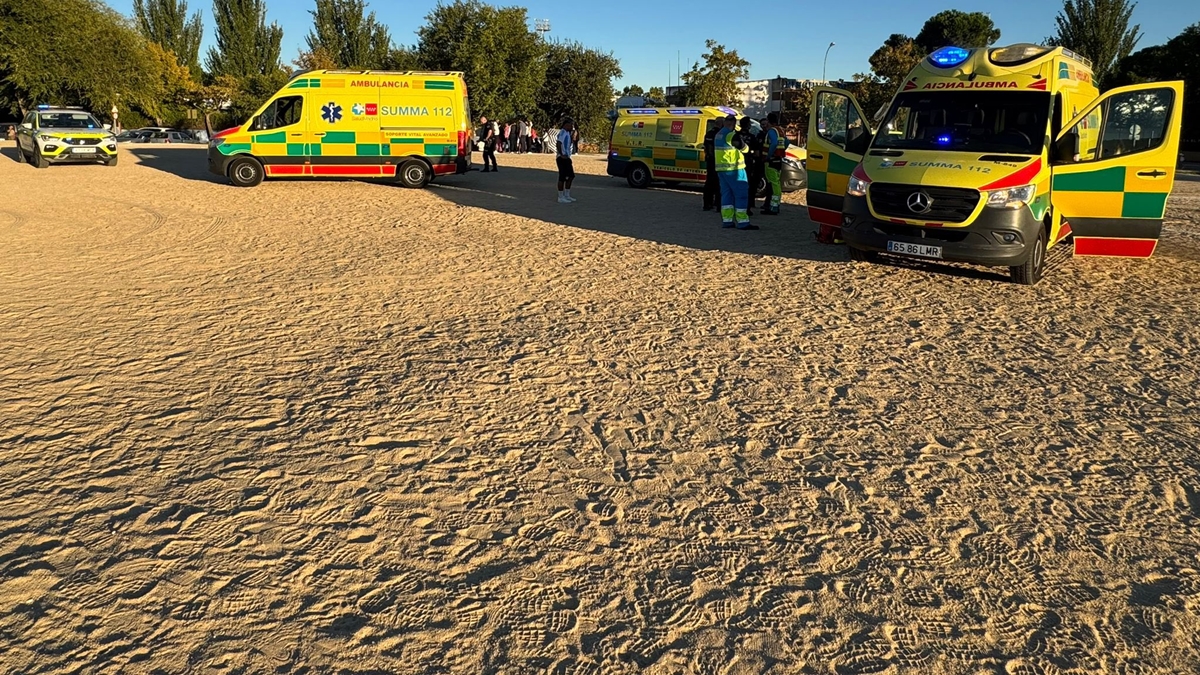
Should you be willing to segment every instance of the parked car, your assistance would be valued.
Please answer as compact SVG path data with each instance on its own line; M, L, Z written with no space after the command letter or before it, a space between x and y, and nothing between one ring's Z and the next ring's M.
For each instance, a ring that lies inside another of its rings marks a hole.
M175 130L170 130L166 131L156 131L150 132L143 142L155 144L190 143L196 143L195 139L187 132Z
M116 136L116 140L120 143L132 143L141 142L152 133L152 132L141 129L135 129L131 130L125 130Z

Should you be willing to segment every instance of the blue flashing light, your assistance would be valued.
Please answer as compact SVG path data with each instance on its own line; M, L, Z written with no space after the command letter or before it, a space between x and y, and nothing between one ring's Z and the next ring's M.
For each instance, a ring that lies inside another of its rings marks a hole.
M947 68L959 65L966 61L970 56L971 50L959 47L944 47L932 53L929 58L930 62L938 67Z
M36 109L42 110L46 110L51 108L51 106L47 104L39 104Z
M698 109L670 109L667 113L674 115L698 115L702 112Z
M658 114L658 109L626 109L627 114L642 114L649 115Z
M949 145L952 143L952 139L951 135L947 134L942 134L935 137L935 142L940 145Z

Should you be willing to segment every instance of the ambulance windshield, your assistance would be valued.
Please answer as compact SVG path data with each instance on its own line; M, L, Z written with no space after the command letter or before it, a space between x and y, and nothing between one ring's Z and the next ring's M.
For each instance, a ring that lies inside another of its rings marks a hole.
M951 91L901 93L897 96L872 144L875 148L1001 153L1036 155L1042 152L1048 130L1047 122L1051 107L1051 94L1044 92Z

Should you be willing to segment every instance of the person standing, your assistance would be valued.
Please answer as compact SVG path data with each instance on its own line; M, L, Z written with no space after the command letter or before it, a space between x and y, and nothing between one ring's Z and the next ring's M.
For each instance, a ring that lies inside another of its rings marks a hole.
M720 200L720 183L715 165L716 160L714 142L715 137L722 127L722 123L714 120L710 122L704 138L703 146L705 155L706 178L703 193L703 211L712 211Z
M520 125L520 121L518 120L511 124L509 129L508 150L514 153L519 153Z
M763 146L761 129L753 119L747 116L740 120L739 129L747 144L746 161L747 169L748 203L747 214L753 215L757 199L757 194L763 175Z
M767 118L767 129L764 142L765 156L765 164L764 173L769 189L769 193L762 207L762 214L767 215L779 215L782 192L781 181L781 173L783 169L783 161L786 154L787 144L786 138L781 132L779 126L779 115L775 112L770 112Z
M483 157L484 167L482 172L498 172L498 167L495 156L496 146L496 142L494 128L486 116L481 118L481 126L479 132L479 136L483 144Z
M748 213L748 184L746 171L745 154L747 147L745 139L736 131L737 117L731 114L726 117L722 128L714 138L715 166L720 181L721 197L722 228L737 228L743 230L758 230L758 227L750 223Z
M574 125L572 119L565 119L557 139L556 162L558 170L558 203L571 203L577 201L569 194L575 176L572 158L574 151Z

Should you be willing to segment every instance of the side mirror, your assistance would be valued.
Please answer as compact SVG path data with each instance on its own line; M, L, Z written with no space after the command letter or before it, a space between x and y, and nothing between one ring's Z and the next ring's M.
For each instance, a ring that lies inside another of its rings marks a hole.
M1076 158L1078 154L1079 136L1077 132L1072 131L1062 135L1055 143L1053 149L1053 163L1058 164L1068 164L1076 162Z
M20 128L27 130L31 130L34 128L33 127L32 123L21 123Z

